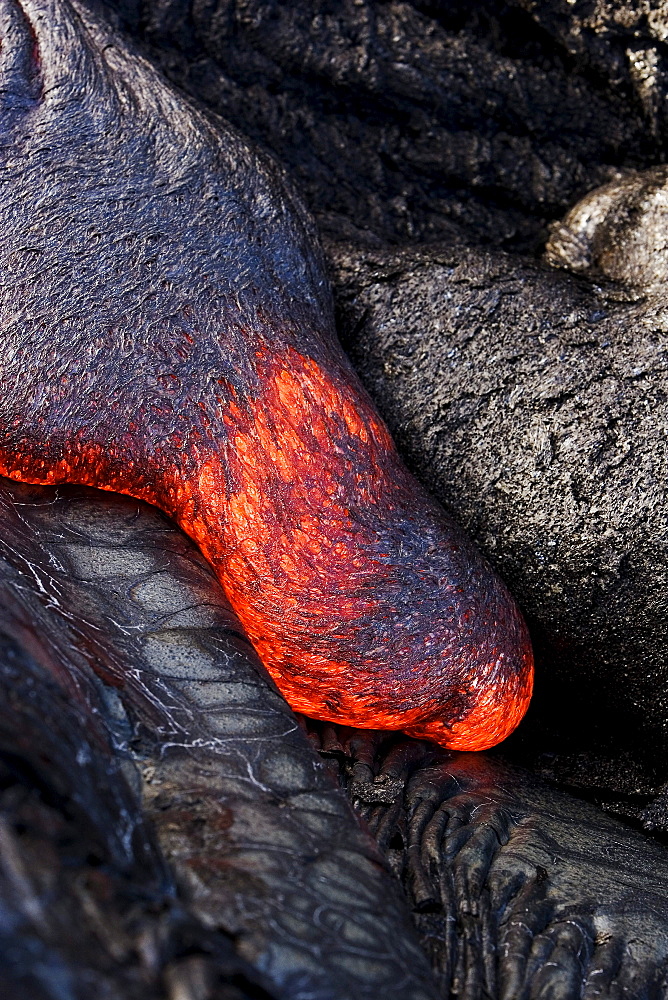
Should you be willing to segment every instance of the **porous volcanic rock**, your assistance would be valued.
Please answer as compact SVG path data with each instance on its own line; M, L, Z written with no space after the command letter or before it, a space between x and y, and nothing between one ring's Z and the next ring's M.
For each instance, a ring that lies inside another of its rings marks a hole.
M636 105L649 125L649 131L656 144L665 150L666 134L666 94L668 90L668 61L666 57L666 43L668 39L668 8L663 0L592 0L582 3L574 3L569 0L510 0L510 6L520 8L564 50L581 72L606 83L610 91L626 98L627 107Z
M660 295L590 282L534 262L497 253L452 247L382 252L331 245L330 254L344 342L410 465L468 530L514 592L528 618L537 653L538 692L530 717L546 751L553 733L553 749L626 748L654 759L668 747L668 509L666 504L668 411L666 383L668 311Z
M337 3L320 0L112 0L127 26L171 79L273 153L288 170L323 231L399 243L455 239L468 243L534 251L543 245L549 221L560 217L578 198L616 173L619 166L641 168L660 161L655 107L663 92L655 87L649 105L635 92L628 77L618 72L618 38L599 40L596 61L575 58L551 3L515 5L499 0L440 2L436 0L347 0ZM658 40L637 16L631 43L649 49Z

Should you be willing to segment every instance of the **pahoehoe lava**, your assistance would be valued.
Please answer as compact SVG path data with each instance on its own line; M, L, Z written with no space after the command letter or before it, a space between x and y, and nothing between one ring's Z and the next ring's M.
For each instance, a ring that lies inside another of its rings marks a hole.
M126 779L126 762L114 753L102 724L104 705L91 690L85 706L62 681L67 666L79 670L76 649L56 651L49 643L54 631L36 635L35 605L21 599L22 575L0 557L0 591L3 601L0 624L0 991L4 1000L88 1000L95 995L110 1000L163 1000L205 983L210 989L209 1000L276 1000L266 978L238 955L233 937L222 928L207 927L188 910Z
M404 885L424 947L430 953L442 996L467 1000L559 997L565 1000L592 1000L599 997L664 997L668 967L668 855L663 847L585 802L578 801L503 759L503 748L488 754L453 753L394 734L360 733L334 726L312 724L316 745L335 762L338 776Z
M24 944L12 952L10 933L5 945L17 971L59 1000L57 968L65 970L76 986L75 1000L90 1000L92 986L115 984L114 1000L131 1000L178 978L189 953L206 961L210 983L241 976L251 996L256 979L281 1000L375 1000L380 994L400 1000L435 1000L438 994L399 890L368 831L363 830L249 644L212 571L193 544L157 510L142 503L80 487L39 488L0 480L0 634L18 651L11 659L0 640L0 762L12 755L39 776L57 802L65 797L89 853L97 854L102 884L77 893L77 878L60 877L54 914L41 917L27 897L12 906L24 911L14 933ZM74 949L67 911L82 914L93 931ZM78 880L87 884L85 851ZM192 995L175 985L169 997ZM111 904L104 909L104 878ZM6 869L13 855L3 853Z
M89 1000L93 988L118 1000L198 995L193 984L206 983L210 997L352 1000L363 998L497 997L502 1000L551 995L579 998L657 995L668 966L668 860L664 849L601 813L489 754L458 754L393 733L368 733L309 721L316 748L329 759L365 824L362 829L247 641L210 567L191 542L154 507L80 487L35 487L0 479L0 899L15 928L0 937L3 983L17 984L12 1000L61 1000L63 981L77 1000ZM405 908L387 867L402 881L409 905ZM416 940L415 929L432 963L435 981ZM84 925L73 942L71 929L79 919Z
M251 1000L458 996L459 1000L664 996L668 979L668 872L665 849L505 761L552 747L540 720L558 718L571 753L580 739L646 742L659 776L663 757L654 738L666 732L661 644L665 639L662 487L665 167L633 173L662 149L665 16L639 3L578 5L551 24L561 0L461 3L271 0L116 0L165 70L295 170L320 228L362 243L328 248L349 345L406 457L479 542L525 609L553 666L528 728L495 754L460 754L400 735L305 721L364 823L359 827L267 675L202 554L153 507L79 486L30 486L0 479L0 986L15 1000ZM325 718L363 710L366 724L410 726L410 711L422 710L421 731L456 745L466 720L468 746L493 738L474 724L472 666L494 660L477 642L489 623L511 647L526 635L511 601L467 542L408 476L336 344L324 271L311 223L275 166L223 123L177 95L105 22L111 11L93 0L0 0L0 100L5 189L1 306L5 412L17 421L5 438L34 478L80 478L86 462L96 484L149 497L175 516L205 551L263 656L297 704L307 686ZM544 533L530 497L573 467L584 490L574 498L595 524L601 506L585 502L596 480L634 519L595 543L614 571L601 574L586 552L593 529ZM425 664L418 648L437 606L452 618L448 652L463 644L469 666L420 690ZM464 243L538 248L553 221L582 194L609 178L553 226L546 259L583 277ZM630 772L605 759L636 799L629 814L665 828L665 794L644 812ZM542 417L553 404L564 418L573 407L579 436L546 433ZM382 248L380 238L432 238L440 232L457 246ZM544 629L566 609L568 639L586 636L585 658ZM441 680L447 727L433 732L427 710ZM582 447L604 416L606 433L591 457ZM606 358L633 380L614 394ZM349 704L324 689L325 665ZM435 983L408 922L408 908L436 977ZM450 399L461 377L461 426ZM447 539L441 558L429 550L436 536ZM528 446L514 428L529 416ZM404 884L406 909L386 867ZM471 447L453 457L466 427Z
M321 717L357 725L402 729L454 748L480 749L502 740L520 721L531 696L533 665L527 630L509 593L464 535L404 467L385 428L336 340L330 295L314 231L277 168L230 128L188 103L108 28L94 5L74 0L2 0L3 44L0 61L5 160L1 256L0 472L29 483L84 483L151 501L175 518L209 558L254 646L293 707Z

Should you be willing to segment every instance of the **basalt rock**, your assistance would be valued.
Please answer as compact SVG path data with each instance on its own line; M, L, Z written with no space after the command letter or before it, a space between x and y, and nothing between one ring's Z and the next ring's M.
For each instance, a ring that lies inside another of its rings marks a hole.
M668 38L668 13L663 3L631 0L621 4L611 0L596 0L583 4L573 4L566 0L511 0L511 5L520 8L529 14L536 25L548 34L553 41L559 44L581 71L605 83L610 91L622 98L628 108L636 107L645 119L658 149L665 150L668 136L666 114L666 96L668 92L668 64L666 60L666 42Z
M482 754L454 754L392 734L358 732L311 723L313 742L332 763L358 812L368 824L404 886L426 949L432 954L443 997L457 996L465 1000L558 997L562 1000L663 996L668 968L668 854L665 849L586 803L572 798L504 759L500 750Z
M322 230L340 236L362 235L366 241L420 242L444 239L534 251L544 243L549 221L561 216L573 202L624 166L640 168L660 161L654 127L656 101L646 106L626 87L573 58L562 37L543 27L542 12L550 3L526 4L527 11L498 0L446 3L418 0L410 2L279 0L193 2L189 0L115 0L126 22L170 78L273 152L291 173ZM637 25L635 47L657 42Z
M273 1000L262 976L236 953L232 935L210 929L190 913L178 896L173 876L141 811L135 781L128 783L128 763L115 754L103 723L104 705L82 667L83 661L75 646L54 644L54 630L35 606L17 566L29 553L19 545L12 550L13 567L0 557L0 933L0 996L7 1000L148 1000L205 995L210 1000ZM37 563L22 563L36 584L45 568Z
M332 249L340 312L350 348L412 462L472 531L513 585L530 615L541 658L539 699L518 753L562 782L615 795L650 827L666 828L665 770L636 766L641 746L665 747L665 503L663 306L647 289L656 276L654 251L636 268L618 237L660 191L663 176L626 173L662 157L661 14L625 4L625 24L612 5L593 5L588 24L579 7L540 2L519 15L502 4L356 4L336 10L300 4L131 3L117 4L168 74L275 151L296 177L323 230L360 236L375 251ZM471 998L481 994L583 996L658 993L665 970L665 856L623 828L503 763L439 755L410 740L391 739L389 757L360 735L354 752L332 737L327 746L355 776L350 790L406 886L443 985ZM173 992L201 989L206 978L245 975L228 955L229 901L220 888L252 881L216 862L229 829L219 801L229 790L248 826L261 831L261 854L275 858L275 837L258 814L267 809L290 845L297 825L323 833L323 812L302 801L298 810L282 784L294 750L301 767L307 752L289 727L280 765L262 789L255 770L242 774L250 743L235 732L220 750L220 724L257 726L256 701L269 697L271 740L290 717L268 683L248 680L245 641L229 633L230 618L212 646L198 626L164 637L164 616L188 617L180 597L142 604L149 578L125 590L130 547L122 547L121 572L81 580L74 563L109 559L90 525L105 519L90 493L52 494L40 515L31 492L27 527L42 539L17 558L29 614L20 636L27 642L49 622L67 620L64 659L55 672L74 700L104 697L98 711L108 724L92 773L49 755L39 782L55 782L64 801L110 767L109 740L131 777L140 766L146 809L196 911L217 927L219 955L201 960L200 942L211 940L195 915L194 963L179 944ZM522 260L470 250L383 251L382 240L444 239L536 250L553 222L584 192L613 177L609 212L597 192L594 240L577 210L551 232L550 262L590 274L594 284ZM284 927L266 929L261 908L252 911L249 956L287 979L308 964L312 924L287 921L297 952L289 959ZM350 867L338 856L329 873L354 941L333 944L334 962L374 990L390 988L372 959L353 969L361 924L350 929ZM113 801L87 791L86 808L100 815L103 845L123 826L132 796L118 771L99 784ZM90 717L69 714L47 683L44 720L56 735L69 727L82 754L91 736ZM219 678L183 678L183 650L206 670L216 656L235 668L234 713L222 706ZM22 803L0 800L12 831L8 850L40 870L37 850L14 835L27 819ZM93 987L117 976L123 998L147 979L141 960L122 969L114 955ZM96 508L85 527L48 528L49 509L75 501ZM17 64L7 110L19 119L39 91ZM381 932L407 947L391 974L415 952L395 906ZM155 847L142 831L135 850L147 852L149 898L164 875ZM128 910L121 888L110 921L125 929ZM15 519L5 540L10 563L23 529ZM35 826L52 831L57 822L41 801ZM262 875L275 890L285 874L268 864ZM141 660L147 627L158 659ZM55 911L76 923L81 910L67 903ZM45 536L60 562L43 565ZM87 832L75 862L86 871ZM44 733L27 710L25 733ZM104 680L88 691L91 664ZM633 797L655 798L651 805L631 809ZM72 889L67 873L58 890L66 900ZM607 277L633 282L633 288L612 287ZM177 663L177 675L164 673L165 658ZM621 867L623 890L606 865ZM303 878L300 858L288 875ZM252 977L238 988L261 990Z
M651 765L668 749L668 617L665 610L668 574L666 334L668 317L663 297L645 289L584 280L543 265L499 254L454 248L384 253L332 247L331 258L344 340L359 371L413 468L460 520L513 589L530 622L539 662L537 696L532 719L543 750L576 753L597 747L614 756L625 748ZM630 244L609 242L618 267L635 268ZM656 178L649 177L644 186L656 190Z
M43 745L57 744L62 731L68 732L72 711L59 720L65 696L75 703L100 747L93 758L115 773L123 761L134 777L141 803L126 797L123 811L112 809L104 783L82 785L85 808L119 850L127 848L133 828L150 826L178 888L180 904L201 931L191 933L194 955L233 941L242 974L246 962L270 991L283 999L359 1000L384 995L402 1000L429 1000L438 996L400 894L369 832L362 829L254 653L211 570L194 546L153 507L90 490L34 488L1 480L0 485L0 583L4 600L18 606L22 632L10 620L5 627L28 638L36 632L50 656L46 667L61 692L40 724L49 734ZM16 745L17 756L30 762L34 724ZM80 723L68 738L84 758L86 728ZM68 790L83 780L67 758L63 767ZM20 720L31 710L25 681L13 698L27 703ZM16 735L11 713L4 724L7 744ZM45 764L56 786L58 758Z
M544 258L553 266L588 275L593 280L608 279L652 296L660 296L668 275L668 252L666 246L666 233L668 229L668 168L662 166L640 172L630 172L591 192L573 207L562 221L553 225Z

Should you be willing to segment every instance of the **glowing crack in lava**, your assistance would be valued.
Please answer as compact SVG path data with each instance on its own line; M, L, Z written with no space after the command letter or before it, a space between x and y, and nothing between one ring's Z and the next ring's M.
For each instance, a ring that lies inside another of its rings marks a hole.
M458 749L482 749L501 741L518 724L530 700L534 665L526 627L506 588L449 517L410 475L334 336L332 307L318 247L309 221L276 168L221 122L214 123L169 88L151 67L125 47L83 3L6 2L15 21L0 52L0 74L21 80L25 99L2 110L13 153L4 170L11 192L2 212L0 471L16 479L43 484L74 482L129 494L161 506L199 543L266 666L294 709L357 726L400 729Z

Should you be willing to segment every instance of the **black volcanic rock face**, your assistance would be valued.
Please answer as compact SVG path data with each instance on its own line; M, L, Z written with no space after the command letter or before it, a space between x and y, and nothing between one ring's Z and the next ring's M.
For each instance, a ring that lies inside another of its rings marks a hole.
M539 663L534 724L561 733L560 749L574 751L602 742L610 749L630 748L653 759L668 747L668 507L666 503L668 402L666 388L668 315L661 295L594 285L546 267L500 254L450 248L404 252L352 251L331 246L332 263L345 345L413 469L465 526L508 583L530 621Z
M660 154L652 127L653 117L616 71L617 52L602 45L599 60L609 72L575 62L561 32L543 25L543 4L527 4L529 12L497 0L468 3L413 2L266 0L251 2L232 0L114 0L134 34L139 36L169 77L271 151L290 171L323 232L401 243L443 239L533 251L545 240L547 225L587 191L611 177L620 165L640 167L655 163ZM637 26L634 45L657 41Z
M86 490L0 489L0 951L0 986L15 1000L159 1000L434 996L434 983L408 923L409 909L444 996L523 998L659 997L666 991L668 874L665 849L507 762L518 760L654 830L668 831L667 736L668 570L663 208L665 168L638 171L665 158L665 19L659 4L516 0L318 3L241 0L120 0L111 7L173 79L279 157L325 232L357 241L328 247L342 335L413 467L470 530L509 583L530 617L540 665L537 697L526 724L499 755L454 755L405 738L309 724L314 745L330 763L367 827L360 829L251 651L208 568L186 539L153 509ZM158 106L149 86L139 147L168 150L166 175L182 166L174 110ZM123 188L128 163L91 142L85 185ZM19 117L40 96L24 66L5 65L10 80L2 95L7 114ZM87 59L72 59L50 98L68 114ZM117 149L118 118L93 105L90 120L112 153ZM131 247L135 207L121 203L104 221L112 238L121 218ZM149 253L122 275L124 283L147 288L154 260ZM191 265L213 237L208 223L178 250ZM538 252L547 240L550 267L480 246ZM71 270L33 272L70 292ZM82 186L49 191L75 206ZM29 210L21 255L34 254ZM70 301L95 298L83 281ZM385 866L403 882L405 909ZM308 257L313 229L300 214ZM429 249L395 245L447 240Z
M648 131L658 150L665 151L667 118L665 97L668 86L668 64L665 45L668 38L668 17L663 3L629 0L623 3L612 0L592 0L586 3L572 3L568 0L511 0L511 5L530 13L532 20L555 41L582 72L605 83L607 89L622 96L628 108L633 108L646 121Z
M130 761L115 753L103 722L106 709L76 647L66 643L73 638L48 619L35 604L16 565L5 561L6 549L0 557L0 909L0 996L5 1000L87 1000L94 996L110 1000L162 1000L166 996L190 995L188 989L205 983L209 1000L274 1000L262 975L236 953L232 934L205 926L179 898L173 875L142 812ZM33 584L47 580L43 567L31 562ZM28 554L19 544L12 554L19 564Z

